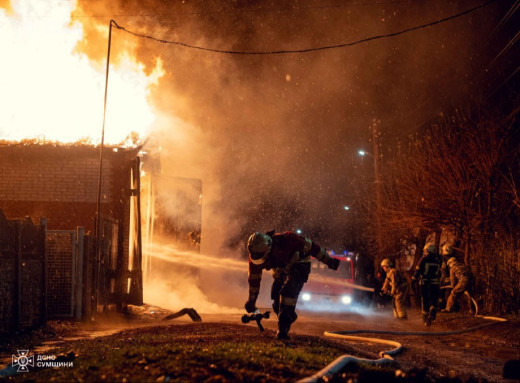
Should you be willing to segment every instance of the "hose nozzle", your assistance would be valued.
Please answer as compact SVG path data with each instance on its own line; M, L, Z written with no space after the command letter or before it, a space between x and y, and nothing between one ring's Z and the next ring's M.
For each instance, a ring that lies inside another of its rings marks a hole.
M265 318L265 319L269 319L270 315L270 311L267 311L263 313L261 313L258 311L256 312L248 315L248 314L243 315L241 319L242 323L246 324L252 321L256 321L260 331L264 331L264 329L261 323L261 320Z

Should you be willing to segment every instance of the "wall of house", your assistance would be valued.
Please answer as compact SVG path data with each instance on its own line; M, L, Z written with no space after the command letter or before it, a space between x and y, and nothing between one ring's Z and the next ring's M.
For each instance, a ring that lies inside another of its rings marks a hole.
M94 230L95 216L97 209L99 170L99 148L82 146L10 145L0 147L0 207L8 217L23 217L28 216L38 219L43 216L47 217L49 229L70 229L80 225L89 230ZM124 182L129 186L128 161L137 154L131 151L114 150L107 148L104 152L102 178L101 199L102 213L117 219L124 219L124 204L128 194Z

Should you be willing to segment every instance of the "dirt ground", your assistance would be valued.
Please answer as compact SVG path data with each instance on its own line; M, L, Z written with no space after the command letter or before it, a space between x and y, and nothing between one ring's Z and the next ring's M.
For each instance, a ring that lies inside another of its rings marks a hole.
M424 332L422 335L382 335L368 333L359 335L392 340L400 342L404 347L404 351L394 357L404 369L419 368L427 368L442 374L450 370L454 370L463 374L469 374L487 379L491 381L499 380L504 362L511 359L520 359L520 321L518 317L510 317L506 323L493 320L457 314L448 314L440 313L435 324L430 327L425 327L418 312L409 312L409 320L400 321L394 319L387 311L376 319L368 319L364 315L346 314L338 315L327 327L328 331L355 330L364 329L403 332ZM437 333L452 332L471 329L482 325L486 325L476 330L452 335L441 335ZM393 347L378 345L378 351L387 350ZM307 325L302 329L307 332Z
M356 335L398 341L405 349L394 357L403 370L426 369L429 374L439 377L452 376L472 377L493 382L507 381L502 378L503 366L506 361L520 358L520 318L516 316L507 318L507 322L475 317L468 314L446 313L439 313L436 322L430 327L424 326L419 310L409 310L408 320L395 320L389 310L350 312L332 315L312 314L308 317L302 318L301 331L306 334L319 335L320 330L326 328L327 331L366 330L393 331L402 335L361 333ZM391 350L392 346L362 343L355 344L351 342L350 346L359 350L372 352L372 357L377 360L379 352ZM440 334L469 330L479 326L484 326L475 330L456 334L446 335ZM404 335L408 332L420 332L422 335ZM327 325L317 326L323 319Z
M425 327L421 320L419 310L410 310L408 320L396 321L389 310L377 309L353 308L344 312L320 313L300 310L298 319L291 332L296 342L305 340L305 344L322 339L333 340L323 335L325 331L368 330L358 336L394 340L405 346L402 352L394 356L396 362L403 371L422 370L430 376L439 378L457 375L467 382L469 378L491 382L509 382L501 377L505 361L520 358L520 318L516 316L507 317L507 323L485 318L476 318L469 315L439 313L437 322L430 327ZM59 346L73 347L75 341L89 339L113 339L105 337L127 330L132 330L135 334L159 326L188 325L198 326L187 315L166 321L161 320L170 312L157 307L146 305L141 307L131 307L124 317L114 316L91 323L73 323L65 321L50 322L48 327L27 338L17 337L2 342L0 346L0 361L4 367L11 363L12 355L23 345L37 355ZM211 324L211 331L218 333L222 327L222 333L230 331L238 337L242 328L248 331L249 336L257 331L255 322L244 325L240 320L242 313L224 315L200 313L204 325ZM380 351L388 351L394 347L388 345L368 342L346 341L335 339L332 341L347 344L346 351L365 358L378 359ZM273 338L276 330L276 318L272 317L262 322L267 331L258 334L264 338ZM442 335L438 333L468 330L482 325L479 329L456 334ZM370 334L371 330L396 332L396 334ZM421 332L421 335L406 335L407 332ZM294 381L297 374L286 380Z

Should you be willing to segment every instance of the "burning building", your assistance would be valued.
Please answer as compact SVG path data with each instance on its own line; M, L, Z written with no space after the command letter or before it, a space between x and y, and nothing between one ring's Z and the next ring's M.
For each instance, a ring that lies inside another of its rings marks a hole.
M148 99L150 88L162 75L160 63L154 68L144 67L136 58L131 48L113 52L110 75L109 105L101 141L95 128L101 120L105 70L98 57L91 59L78 48L86 39L81 22L72 18L77 2L69 1L51 5L37 1L12 0L0 4L0 28L5 54L16 59L3 61L0 73L2 88L0 95L4 112L0 114L0 141L0 192L0 269L5 277L0 279L0 332L18 327L31 326L50 318L90 317L101 311L142 303L140 196L140 157L136 142L145 135L155 117ZM91 43L92 52L106 51L106 39L100 39L99 45ZM39 302L30 305L32 313L27 313L29 302L37 297ZM111 146L100 151L103 142ZM60 143L40 145L42 141Z

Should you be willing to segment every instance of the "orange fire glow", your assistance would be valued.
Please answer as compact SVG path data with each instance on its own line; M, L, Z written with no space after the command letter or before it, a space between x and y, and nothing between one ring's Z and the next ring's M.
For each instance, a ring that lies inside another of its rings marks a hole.
M0 115L0 140L15 141L30 139L68 143L81 141L97 145L101 140L106 64L93 62L84 54L75 52L76 45L84 39L82 24L70 17L77 5L76 0L43 1L39 0L11 0L10 9L0 8L0 48L2 55L0 62L0 101L2 108ZM164 73L161 60L157 60L154 70L146 72L145 67L130 53L119 55L116 65L111 62L109 74L107 110L105 129L105 144L131 145L130 135L144 139L154 120L154 109L148 101L151 89ZM106 56L108 41L108 25L99 25L106 30L106 45L102 48Z

